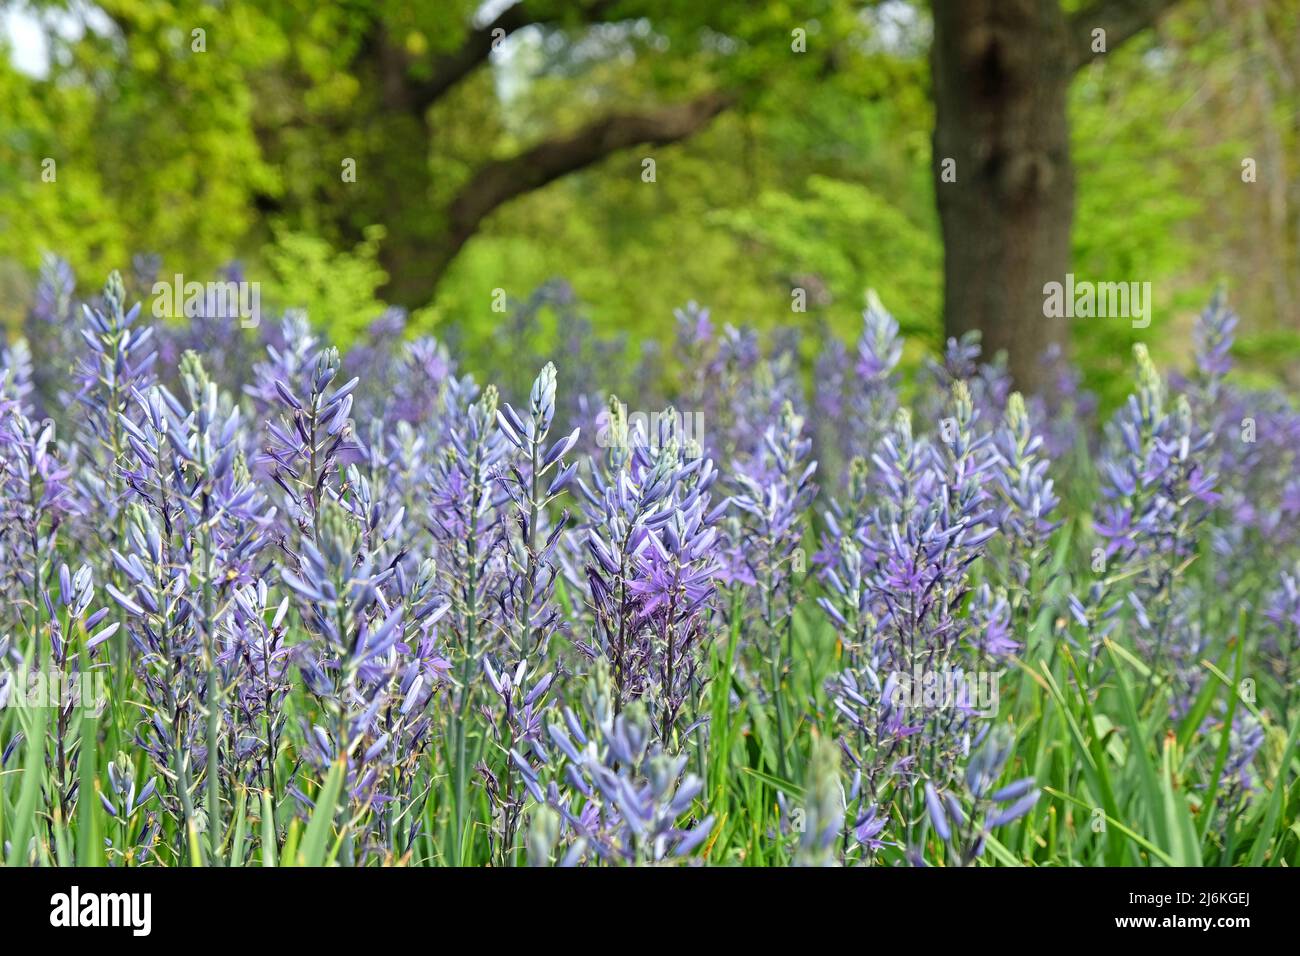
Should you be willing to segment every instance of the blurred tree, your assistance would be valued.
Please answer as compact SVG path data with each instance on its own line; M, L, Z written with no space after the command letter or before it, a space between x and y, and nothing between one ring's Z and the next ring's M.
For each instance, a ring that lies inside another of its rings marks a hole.
M323 222L354 242L363 226L380 221L388 231L381 258L391 277L389 295L405 305L428 303L450 265L491 214L510 201L637 145L649 150L697 135L719 114L752 99L780 56L780 70L811 76L832 66L825 48L800 59L791 56L791 14L778 7L757 11L748 2L702 4L673 0L565 0L486 5L442 0L436 3L356 5L348 21L329 25L334 49L325 62L349 78L347 95L329 100L307 126L296 119L266 124L261 133L269 159L286 162L312 140L355 164L355 181L323 165L279 194L268 192L258 198L264 211L286 212L310 226ZM536 96L520 111L518 90L509 88L512 70L545 82L527 66L531 56L553 77L584 76L590 81L579 97L568 82L543 113ZM275 80L306 106L329 75L301 56ZM850 8L839 0L815 0L799 11L801 18L834 18Z
M959 286L978 308L1003 296L1002 225L970 235L960 212L941 230L937 204L993 196L979 166L959 165L954 185L937 175L931 0L810 0L799 4L696 0L348 2L222 0L17 0L10 6L40 20L49 42L47 69L30 71L40 52L22 46L0 51L0 284L35 267L43 249L69 258L89 291L138 252L162 252L165 270L202 277L235 256L263 283L266 306L303 305L343 345L383 311L386 297L420 307L410 327L455 336L470 366L511 355L492 305L497 288L519 301L557 275L567 278L598 333L623 332L630 351L672 340L671 310L690 297L712 306L717 321L798 328L808 357L823 334L856 335L865 289L874 287L921 347L942 341L943 267L983 253L987 264ZM1153 329L1132 330L1126 322L1075 321L1068 332L1093 389L1125 389L1131 341L1140 336L1168 362L1187 358L1187 321L1217 281L1226 281L1251 333L1281 322L1300 327L1300 183L1294 158L1300 141L1300 0L1182 0L1154 31L1110 33L1102 55L1068 74L1068 167L1078 178L1071 218L1044 227L1070 236L1070 265L1082 278L1152 280L1158 306ZM727 105L673 145L617 145L617 139L578 140L611 117L663 117L715 96ZM1280 377L1289 363L1268 338L1250 352L1253 366ZM1027 337L994 325L986 344L1016 347ZM565 347L548 322L539 322L537 350ZM1038 56L1033 39L998 46L1008 57ZM1025 2L999 4L998 36L1019 37L1004 21ZM792 311L795 286L811 292L808 312ZM1060 0L1077 25L1090 1ZM658 161L656 182L642 182L643 159ZM966 307L947 295L953 332ZM1042 131L1027 129L1025 146L1041 147ZM1042 288L1030 286L1040 326Z
M1049 385L1048 370L1040 360L1049 345L1067 343L1066 319L1044 316L1044 284L1063 281L1070 268L1075 189L1067 108L1068 89L1076 71L1097 56L1116 49L1152 23L1178 0L1097 0L1071 14L1064 11L1058 0L933 0L934 34L931 56L936 114L932 166L944 246L944 318L949 335L980 330L987 350L1007 350L1011 374L1019 387L1033 392Z

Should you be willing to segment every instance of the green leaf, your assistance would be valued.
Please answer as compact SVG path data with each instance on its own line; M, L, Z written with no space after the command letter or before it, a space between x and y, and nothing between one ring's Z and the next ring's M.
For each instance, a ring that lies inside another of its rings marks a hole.
M332 835L334 814L346 771L345 760L339 759L331 768L319 793L298 854L299 866L319 867L324 864L326 852Z
M1274 783L1273 789L1264 822L1259 830L1250 856L1249 865L1255 867L1263 865L1267 850L1273 841L1273 835L1281 810L1286 789L1285 784L1300 735L1300 712L1292 724L1278 769L1278 778ZM1275 865L1279 862L1276 855L1269 861Z
M232 839L230 865L234 867L242 867L244 863L245 842L247 818L247 802L248 792L246 787L237 787L236 803L234 811L234 829Z
M261 862L264 867L273 867L277 865L277 836L274 818L273 798L270 791L263 791L261 795L262 811L262 821Z
M1171 855L1178 866L1199 866L1202 862L1199 846L1199 840L1184 796L1178 785L1175 761L1176 741L1172 734L1165 739L1163 754L1163 764L1161 776L1162 800L1166 819Z
M45 760L48 708L17 708L24 726L26 757L12 832L10 838L11 844L7 865L11 867L27 864L28 859L27 852L29 838L38 831L38 811L47 769Z

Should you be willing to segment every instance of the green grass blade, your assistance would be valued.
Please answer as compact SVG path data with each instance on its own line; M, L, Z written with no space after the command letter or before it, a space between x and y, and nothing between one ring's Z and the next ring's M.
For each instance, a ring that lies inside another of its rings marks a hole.
M340 758L331 768L319 793L297 856L300 866L319 867L323 865L332 834L334 814L342 787L346 770L344 761Z

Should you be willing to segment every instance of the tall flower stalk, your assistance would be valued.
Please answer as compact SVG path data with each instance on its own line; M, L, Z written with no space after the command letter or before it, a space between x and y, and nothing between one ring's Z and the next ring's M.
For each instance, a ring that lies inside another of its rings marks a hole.
M463 861L470 764L468 753L469 723L477 688L476 671L482 656L490 610L490 596L496 591L499 572L492 555L503 532L501 515L504 495L496 475L509 446L496 424L499 397L495 386L489 386L479 394L471 379L451 382L446 395L447 444L434 468L431 481L429 529L435 541L437 566L451 605L451 630L455 640L453 659L456 687L451 715L453 746L448 756L453 770L452 846L455 861Z
M759 615L763 637L760 653L767 672L766 694L776 713L778 771L787 774L788 709L786 681L792 652L793 623L797 600L796 584L801 562L804 513L817 492L813 479L818 464L808 458L811 446L803 431L803 420L788 401L782 408L778 420L763 434L762 451L748 469L736 476L737 493L731 499L738 512L744 543L730 542L738 548L729 573L734 577L743 574L758 582Z
M531 386L527 416L522 418L508 403L497 409L497 420L501 433L516 451L499 480L510 500L510 522L517 533L506 538L508 567L497 599L501 609L505 641L498 653L510 661L509 669L543 659L560 617L553 598L558 571L556 545L568 522L568 511L553 520L549 508L564 492L576 472L577 464L566 465L563 459L578 441L579 429L552 443L548 442L556 402L556 369L548 362ZM513 840L517 821L515 767L508 754L515 747L517 730L507 709L498 715L497 726L504 758L499 796L502 824L498 851L503 859L513 851Z
M96 535L106 548L120 548L126 533L123 471L130 448L124 421L136 419L135 393L144 393L153 385L157 357L153 326L139 323L141 303L126 308L126 287L120 273L111 273L101 293L101 308L82 304L83 326L78 330L86 350L74 366L76 391L71 400L84 412L76 432L85 459L78 475L79 494L102 511L102 519L86 531ZM126 629L121 630L116 650L116 700L124 699L132 665ZM123 584L113 571L115 584Z

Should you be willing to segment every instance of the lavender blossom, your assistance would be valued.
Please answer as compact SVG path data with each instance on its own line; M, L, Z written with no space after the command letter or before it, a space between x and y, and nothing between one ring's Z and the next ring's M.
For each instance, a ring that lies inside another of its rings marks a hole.
M54 422L32 422L14 399L5 397L3 384L9 381L8 371L0 374L0 555L3 589L11 625L26 625L30 647L35 647L40 629L41 588L54 556L58 531L65 518L76 515L78 506L70 484L72 469L55 439Z
M302 541L295 570L282 569L281 576L312 639L295 649L295 660L305 685L317 701L319 722L303 725L307 759L319 769L341 762L346 768L346 784L353 800L363 806L383 806L399 795L409 795L408 756L418 756L426 741L428 728L424 718L433 694L448 672L448 664L438 653L431 628L449 609L434 591L435 565L427 561L416 578L408 582L398 566L376 567L363 549L361 528L342 505L326 498L320 508L317 541ZM395 814L383 817L383 832L388 850L396 847Z
M863 314L864 327L856 348L854 387L850 396L849 415L855 426L851 432L849 451L853 455L868 458L874 451L882 430L887 428L897 408L895 371L901 358L902 348L898 323L885 309L873 292L867 309Z
M122 421L134 418L133 394L147 392L154 380L153 369L157 359L153 339L153 326L136 325L142 308L138 302L128 310L125 306L126 290L119 273L112 273L102 292L103 310L83 305L84 326L78 331L88 352L79 359L73 374L78 388L71 400L81 407L84 417L76 435L87 463L78 476L81 496L104 509L106 518L91 529L107 547L117 546L123 529L117 517L124 491L119 475L130 449Z
M657 435L648 436L640 422L630 429L621 403L612 395L603 432L608 438L605 460L591 464L591 486L580 480L586 519L584 534L587 556L583 581L592 615L593 640L577 645L589 656L601 655L610 662L617 712L629 701L644 696L666 746L683 703L699 691L697 671L718 564L712 552L717 533L714 524L724 505L712 508L709 492L717 477L711 459L683 459L676 412L670 407L657 417Z
M788 402L783 406L779 420L764 433L763 454L752 463L749 471L736 474L737 493L731 501L739 513L739 535L734 527L728 545L732 549L722 573L725 580L756 582L764 642L756 648L767 673L766 695L777 704L778 766L785 771L786 720L780 698L792 651L794 613L797 603L795 575L803 570L801 544L804 514L817 491L812 479L818 463L807 460L811 442L803 436L803 421Z
M323 501L340 497L337 467L341 456L356 450L350 416L353 404L352 392L359 382L356 378L334 386L340 365L338 350L328 346L315 354L310 373L304 366L297 381L291 382L276 379L273 384L279 399L281 414L278 422L267 422L267 442L261 462L271 469L272 480L281 488L287 517L292 523L289 530L291 548L294 540L319 539L318 518Z
M1022 778L994 790L1011 754L1012 742L1006 728L999 726L986 733L982 745L975 749L960 780L941 792L927 781L923 789L929 823L938 839L945 845L955 866L972 866L983 851L992 831L1020 819L1034 807L1040 795L1033 778Z
M484 781L489 799L494 808L494 824L489 838L493 857L505 863L513 856L526 799L528 782L549 758L543 743L543 726L553 701L548 695L554 680L554 673L529 676L527 661L520 661L513 671L497 672L489 660L484 660L483 668L496 699L496 706L488 710L490 719L489 727L497 745L510 755L510 760L498 775L485 763L479 764L478 771Z
M997 481L996 485L1000 499L997 518L1005 553L1005 582L1016 589L1014 597L1017 608L1026 605L1032 576L1041 569L1052 533L1060 523L1052 519L1059 501L1048 473L1048 462L1040 454L1044 440L1033 431L1023 398L1018 392L1010 395L1002 425L994 432L993 444L998 456Z
M1138 365L1138 389L1108 428L1109 450L1100 465L1103 496L1093 523L1104 544L1109 576L1093 588L1086 617L1090 631L1096 629L1114 599L1111 584L1126 573L1133 575L1126 599L1145 635L1136 642L1148 654L1154 667L1161 663L1174 630L1174 582L1195 549L1197 526L1204 521L1218 496L1214 491L1216 476L1206 470L1201 460L1212 439L1194 420L1190 403L1182 396L1169 409L1166 388L1143 346L1134 347Z
M1278 584L1269 597L1264 614L1271 627L1264 643L1268 666L1283 689L1282 713L1288 713L1297 683L1300 679L1300 562L1290 570L1280 572Z
M507 442L495 423L498 405L497 390L491 385L480 395L471 378L451 382L446 392L447 446L432 469L428 526L436 545L435 558L444 591L451 603L450 618L455 695L451 714L454 762L455 853L459 859L468 792L467 725L476 696L476 680L485 648L490 644L497 621L493 616L490 597L498 591L502 563L495 552L503 531L502 514L506 496L496 476L507 451Z
M122 470L123 481L155 516L136 520L131 557L112 551L117 568L134 589L135 597L110 585L110 593L141 628L131 636L146 656L144 680L156 707L172 714L178 726L155 737L153 751L173 773L176 786L185 787L186 768L177 765L185 737L189 707L202 708L206 721L205 745L206 823L214 856L221 839L220 761L226 690L222 675L220 626L231 605L233 587L254 580L254 564L275 514L252 482L239 445L240 413L228 397L223 397L195 354L187 352L180 363L186 401L184 405L162 385L135 396L141 411L140 425L124 415L119 419L131 451L130 464ZM193 534L180 533L181 527L194 527ZM193 660L201 660L202 681ZM193 814L183 805L188 822Z
M669 757L654 741L648 716L638 702L615 715L608 671L601 661L589 678L583 710L590 722L586 725L574 710L566 708L563 723L550 723L548 730L553 751L547 750L544 765L552 779L547 784L534 764L518 752L513 757L534 800L561 816L566 849L562 865L576 865L595 857L607 863L630 865L658 862L691 855L709 835L714 819L710 816L681 825L703 791L703 780L685 772L687 756Z
M505 579L505 588L499 600L510 623L509 634L512 654L526 656L544 654L559 617L551 602L556 579L555 546L569 519L566 511L553 526L548 522L548 509L573 479L577 465L566 465L562 460L578 440L579 429L550 445L547 440L555 410L556 374L553 364L547 364L534 382L530 393L528 418L523 420L508 403L497 410L497 420L502 434L519 455L499 480L513 504L513 522L519 534L510 544L511 573ZM542 482L551 471L555 474L546 484Z

